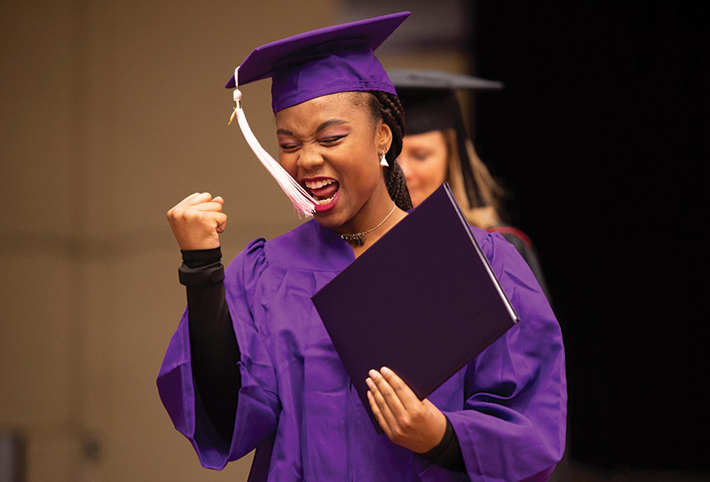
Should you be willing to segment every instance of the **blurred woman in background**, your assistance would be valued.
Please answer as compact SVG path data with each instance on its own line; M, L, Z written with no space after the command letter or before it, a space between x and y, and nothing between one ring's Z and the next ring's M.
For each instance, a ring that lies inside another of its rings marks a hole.
M429 70L393 69L387 72L394 83L405 111L406 133L398 161L404 172L411 199L415 207L430 195L444 182L449 183L470 224L490 232L498 232L516 247L528 264L549 299L549 295L535 250L528 236L518 229L503 223L501 202L504 192L475 152L473 144L467 135L456 93L456 89L481 90L498 90L503 88L502 83L459 74Z

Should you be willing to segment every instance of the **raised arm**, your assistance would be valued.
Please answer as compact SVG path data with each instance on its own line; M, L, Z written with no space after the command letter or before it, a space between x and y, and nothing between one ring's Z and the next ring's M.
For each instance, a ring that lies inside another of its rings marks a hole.
M160 396L177 430L187 437L195 448L202 464L206 467L218 469L253 450L273 432L278 415L279 405L275 393L275 374L265 347L254 326L249 299L249 290L254 288L266 266L263 254L263 240L255 240L236 258L227 271L222 267L219 235L225 229L227 217L222 211L223 199L204 193L196 193L187 197L168 212L168 219L176 239L182 249L184 262L179 271L181 282L188 287L188 306L166 352L157 382Z

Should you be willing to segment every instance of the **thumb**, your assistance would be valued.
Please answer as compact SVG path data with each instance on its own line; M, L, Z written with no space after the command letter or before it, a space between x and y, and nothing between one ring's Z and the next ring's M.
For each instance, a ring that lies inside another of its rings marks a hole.
M213 213L212 219L215 224L215 229L218 234L221 234L226 229L227 219L227 215L223 213Z

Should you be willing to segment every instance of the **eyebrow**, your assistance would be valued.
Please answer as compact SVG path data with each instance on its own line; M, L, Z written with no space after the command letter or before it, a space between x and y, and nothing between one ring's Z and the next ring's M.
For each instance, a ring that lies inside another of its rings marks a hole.
M320 132L328 127L336 125L341 125L350 124L347 121L339 119L333 119L322 122L316 129L316 133ZM293 132L285 129L278 129L276 133L281 135L294 136Z

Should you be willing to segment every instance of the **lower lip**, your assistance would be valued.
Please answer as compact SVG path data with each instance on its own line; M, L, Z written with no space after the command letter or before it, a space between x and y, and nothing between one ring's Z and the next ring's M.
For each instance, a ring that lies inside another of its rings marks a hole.
M333 209L337 203L338 201L339 195L339 191L336 191L331 201L327 204L319 204L315 205L315 209L316 213L322 213L327 212Z

